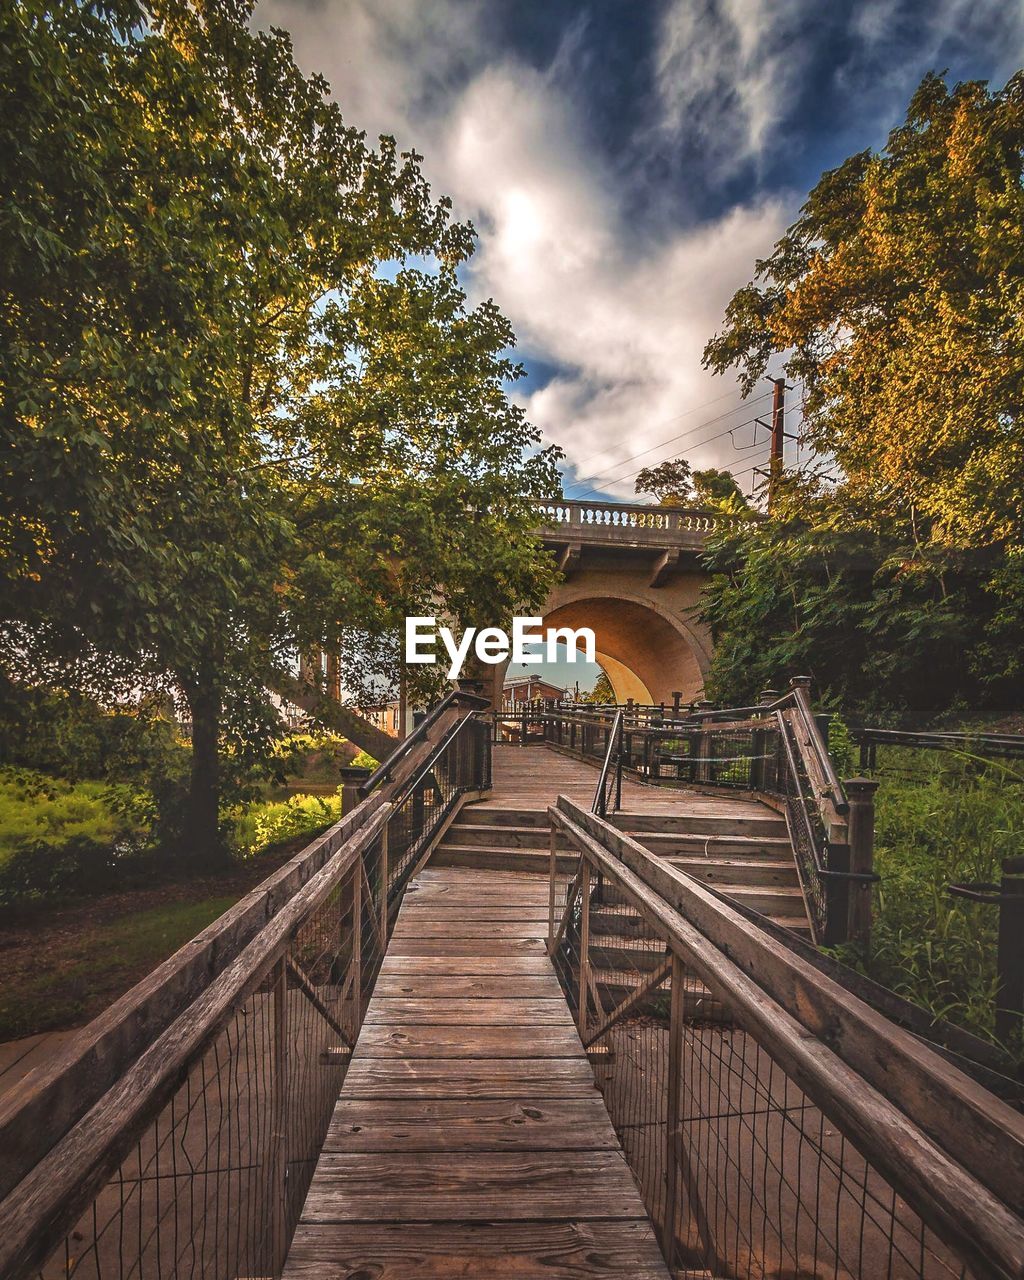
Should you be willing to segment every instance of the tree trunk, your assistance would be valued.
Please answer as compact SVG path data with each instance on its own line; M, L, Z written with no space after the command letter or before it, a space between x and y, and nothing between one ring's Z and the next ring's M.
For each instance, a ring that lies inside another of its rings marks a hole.
M222 858L225 852L219 829L220 776L218 747L220 711L220 699L214 684L200 679L186 686L192 722L192 753L190 783L184 832L183 856L195 861Z
M310 714L319 725L342 735L380 762L394 750L398 743L398 739L376 727L351 708L343 705L328 694L292 677L279 677L276 692Z

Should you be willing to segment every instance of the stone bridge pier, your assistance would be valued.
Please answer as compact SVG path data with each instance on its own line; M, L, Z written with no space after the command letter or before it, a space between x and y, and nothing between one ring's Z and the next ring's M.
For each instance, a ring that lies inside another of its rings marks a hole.
M548 597L543 612L544 626L591 627L596 637L596 657L611 682L617 701L671 702L674 692L680 692L684 703L700 699L712 651L711 633L697 616L698 595L708 576L700 566L699 555L717 517L705 511L629 504L562 501L544 506L539 532L546 548L554 553L564 577ZM506 667L495 667L493 697L499 701Z

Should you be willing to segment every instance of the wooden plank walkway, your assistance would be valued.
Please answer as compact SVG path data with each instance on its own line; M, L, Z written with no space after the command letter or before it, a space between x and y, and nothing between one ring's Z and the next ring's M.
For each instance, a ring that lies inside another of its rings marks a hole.
M484 800L474 803L473 808L544 810L563 794L589 811L599 776L598 766L543 745L518 746L500 743L493 748L493 787ZM624 776L621 811L653 815L702 814L718 816L737 816L771 812L762 802L746 797L643 784Z
M503 1280L564 1280L603 1276L626 1280L667 1280L668 1273L545 950L548 886L545 877L429 868L408 889L285 1267L285 1280L447 1280L457 1277Z

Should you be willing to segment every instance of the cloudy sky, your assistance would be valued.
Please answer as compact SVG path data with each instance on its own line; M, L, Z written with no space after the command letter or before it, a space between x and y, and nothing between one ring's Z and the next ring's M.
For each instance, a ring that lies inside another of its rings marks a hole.
M479 230L479 249L465 280L473 298L493 297L514 323L528 376L514 390L545 435L566 451L566 494L632 496L636 470L682 452L697 466L729 466L747 490L766 452L766 434L751 421L769 405L765 397L742 404L732 379L714 378L700 369L701 347L720 324L724 305L789 222L818 175L856 150L881 144L925 71L948 69L952 79L981 77L999 85L1024 62L1024 0L342 0L261 0L256 22L288 28L303 68L325 73L349 123L421 152L428 177Z

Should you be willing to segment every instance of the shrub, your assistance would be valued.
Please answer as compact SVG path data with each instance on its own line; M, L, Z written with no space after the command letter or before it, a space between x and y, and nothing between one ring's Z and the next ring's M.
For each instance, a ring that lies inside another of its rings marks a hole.
M29 770L4 767L0 769L0 907L61 892L89 892L110 886L121 862L142 852L147 845L147 828L135 814L133 788L93 782L70 783Z
M876 809L876 869L881 876L872 949L866 967L874 978L932 1011L989 1038L993 1033L998 913L995 908L948 896L949 883L999 880L1001 859L1018 853L1024 843L1024 779L1017 770L995 761L981 761L966 754L887 750Z
M280 802L267 802L236 812L232 823L231 842L234 849L244 856L254 856L267 848L305 835L312 836L341 818L341 796L298 795Z

